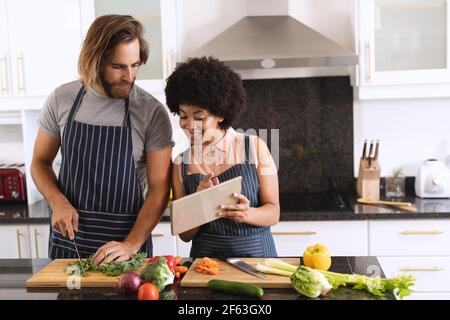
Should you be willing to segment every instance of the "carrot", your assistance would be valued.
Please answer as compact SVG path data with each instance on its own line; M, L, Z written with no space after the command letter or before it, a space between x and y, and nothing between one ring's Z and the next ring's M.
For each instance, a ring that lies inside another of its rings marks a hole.
M175 272L184 273L186 273L188 271L188 267L184 266L176 266L175 268Z
M198 261L195 267L195 271L201 273L209 274L214 275L219 273L219 263L207 257L204 258Z
M177 265L181 263L182 259L182 257L180 256L175 256L176 264Z
M181 276L180 272L176 272L175 274L176 278L180 278L180 274Z

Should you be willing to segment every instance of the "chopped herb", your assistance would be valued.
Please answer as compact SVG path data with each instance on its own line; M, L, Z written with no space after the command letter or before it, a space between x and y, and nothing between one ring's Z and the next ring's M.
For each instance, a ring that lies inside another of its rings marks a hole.
M135 271L144 264L144 260L147 256L147 253L139 253L134 255L133 255L131 259L127 261L117 262L114 261L106 264L94 265L92 256L84 260L77 261L70 263L67 269L67 273L70 275L77 275L82 277L86 276L88 271L99 272L105 273L108 276L118 276L126 272Z

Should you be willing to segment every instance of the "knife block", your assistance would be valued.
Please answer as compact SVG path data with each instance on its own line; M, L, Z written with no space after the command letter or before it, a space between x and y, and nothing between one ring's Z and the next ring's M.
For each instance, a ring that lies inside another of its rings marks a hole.
M359 173L356 186L357 192L359 198L366 198L376 200L380 200L380 166L378 160L372 160L369 166L369 159L360 159Z

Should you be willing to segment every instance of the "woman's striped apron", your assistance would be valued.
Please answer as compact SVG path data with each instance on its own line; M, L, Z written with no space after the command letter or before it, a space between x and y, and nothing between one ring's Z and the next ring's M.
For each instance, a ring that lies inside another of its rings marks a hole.
M277 253L271 232L270 227L261 227L243 223L239 223L226 218L221 218L201 226L198 232L192 241L190 256L195 257L276 257ZM245 136L245 162L233 166L219 175L218 176L219 181L223 182L242 175L242 194L249 199L251 208L260 206L259 192L260 184L256 168L254 161L250 161L250 149L249 136ZM199 182L203 179L204 175L199 173L188 175L188 163L190 155L190 149L183 154L183 162L181 166L184 187L186 194L191 194L196 192Z
M122 126L104 126L81 123L74 120L75 115L81 103L85 90L83 85L79 91L71 109L63 134L61 145L62 161L59 176L59 186L62 192L77 211L79 215L79 227L76 236L76 242L80 255L85 258L95 253L99 247L110 241L123 241L135 223L138 213L144 201L140 184L138 178L132 153L132 133L129 110L129 99L125 98L125 118ZM49 250L51 259L60 258L77 258L76 252L72 241L68 238L64 238L60 232L51 228ZM150 237L140 250L152 254L152 245Z

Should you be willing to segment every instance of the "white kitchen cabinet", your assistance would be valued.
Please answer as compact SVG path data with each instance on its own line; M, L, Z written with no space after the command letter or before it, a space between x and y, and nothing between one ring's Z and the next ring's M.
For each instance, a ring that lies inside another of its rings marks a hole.
M125 2L121 1L99 0L90 0L86 2L87 10L82 14L83 24L87 26L91 24L96 17L107 14L128 14L133 16L143 24L145 33L145 37L149 44L149 59L146 65L141 65L137 78L137 84L146 90L151 93L164 93L165 81L175 67L175 58L177 54L176 35L176 19L175 0L130 0Z
M450 248L448 244L450 243L450 219L436 219L426 220L412 219L410 220L377 220L369 221L369 255L376 256L431 256L442 255L440 256L450 255Z
M439 293L443 292L450 293L450 257L425 257L421 256L417 257L379 257L378 260L387 278L402 275L412 275L416 280L413 290L417 293Z
M62 84L77 78L77 63L81 42L80 5L79 0L68 0L64 1L52 0L33 1L29 0L0 0L1 15L0 48L0 56L2 91L0 95L6 97L29 96L47 96L53 89Z
M0 259L16 259L29 258L31 257L30 242L28 227L26 224L20 225L9 224L0 226L1 241L0 244Z
M170 222L160 222L154 229L152 233L153 251L153 256L170 255L177 255L177 251L176 238L171 235Z
M359 8L359 48L360 66L358 95L359 99L432 97L449 96L448 89L450 85L450 28L448 22L450 10L448 0L420 0L416 1L400 0L368 0L358 2Z
M29 225L29 233L31 252L31 257L34 259L45 259L49 258L48 251L49 244L50 224L46 223L47 224L35 224Z
M307 247L319 243L321 243L327 246L332 256L367 256L367 221L288 221L280 222L271 228L277 251L279 256L302 256Z

